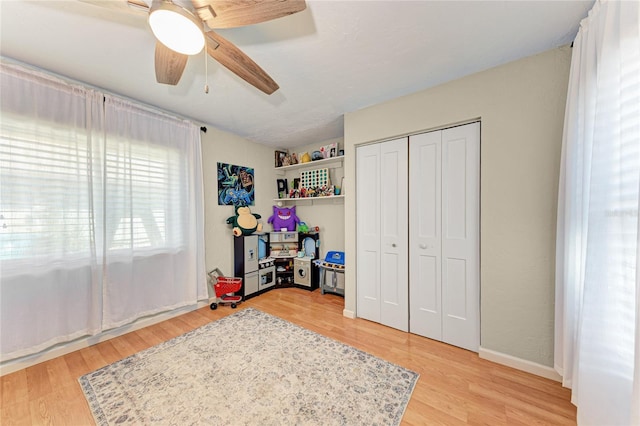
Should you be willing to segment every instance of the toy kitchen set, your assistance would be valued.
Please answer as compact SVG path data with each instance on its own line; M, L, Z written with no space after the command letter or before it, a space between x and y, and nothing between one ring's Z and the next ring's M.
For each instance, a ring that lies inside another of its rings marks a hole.
M319 286L319 268L312 262L319 258L319 249L320 243L319 232L308 232L285 231L248 235L234 238L234 276L242 278L244 283L241 295L245 298L249 298L273 288L293 286L310 290L316 290Z

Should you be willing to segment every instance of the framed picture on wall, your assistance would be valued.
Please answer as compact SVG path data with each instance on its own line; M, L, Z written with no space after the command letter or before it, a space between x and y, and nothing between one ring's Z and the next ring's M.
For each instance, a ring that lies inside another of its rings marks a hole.
M218 188L218 205L254 205L255 196L254 191L254 169L249 167L240 166L217 162Z
M321 147L320 151L322 154L323 158L330 158L337 157L338 153L337 148L338 148L337 143L331 143L333 144L326 145Z
M281 167L283 166L283 162L287 156L288 155L288 151L282 151L276 150L275 153L275 167Z

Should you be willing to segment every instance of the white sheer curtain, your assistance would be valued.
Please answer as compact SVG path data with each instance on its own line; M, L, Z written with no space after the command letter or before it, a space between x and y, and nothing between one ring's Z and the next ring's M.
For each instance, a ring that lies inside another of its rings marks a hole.
M201 163L199 141L199 128L191 123L154 112L120 99L106 95L105 104L106 162L105 171L105 274L103 327L109 328L128 323L139 317L191 304L199 298L206 298L206 280L203 275L204 267Z
M94 186L100 187L100 182L94 182L92 167L101 163L92 161L91 152L101 150L100 132L92 133L91 128L101 128L102 95L86 89L69 85L38 73L25 73L14 67L3 65L1 69L0 130L0 343L3 360L34 353L60 342L65 342L84 335L97 333L101 327L101 309L98 303L101 289L101 272L97 262L93 217L89 213L94 210L92 194Z
M199 128L194 124L157 112L11 64L2 63L0 70L1 89L0 114L0 346L3 361L35 353L54 345L125 324L144 316L190 304L207 297L206 278L204 263L203 199Z
M556 266L556 291L555 368L563 377L564 385L572 389L572 402L578 406L578 423L586 425L617 425L640 424L639 372L640 368L639 329L640 315L638 269L638 219L640 180L640 2L598 1L582 23L574 44L565 120L559 193Z

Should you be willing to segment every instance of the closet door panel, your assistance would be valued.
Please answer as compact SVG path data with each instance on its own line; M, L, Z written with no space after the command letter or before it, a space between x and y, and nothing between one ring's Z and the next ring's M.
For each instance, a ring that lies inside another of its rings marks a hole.
M366 267L358 268L358 303L357 307L358 311L358 316L373 321L380 322L380 276L374 267ZM360 254L358 262L364 265L374 265L379 264L379 256L377 252L372 250L365 250Z
M408 301L408 220L407 216L408 202L407 181L408 177L407 164L407 137L380 144L381 163L380 172L380 183L381 239L380 243L381 257L380 269L381 281L381 323L407 332L409 322Z
M467 237L467 233L466 218L467 214L466 207L466 194L467 170L466 166L467 154L467 140L464 138L456 138L454 139L445 141L444 148L444 158L443 163L444 173L443 180L444 208L446 213L443 218L443 222L445 241L451 244L461 243L463 247Z
M385 266L380 270L381 276L381 292L382 310L381 314L383 318L382 324L388 324L383 320L387 315L391 314L391 320L393 320L393 311L398 308L403 304L403 293L407 293L400 289L399 277L402 268L398 254L392 253L382 253L382 257L381 264Z
M441 275L441 132L432 132L409 137L409 158L410 186L409 209L410 303L410 331L433 339L442 340Z
M479 347L479 184L479 144L480 126L478 123L442 130L442 247L443 269L442 273L443 341L461 347L477 352Z
M357 273L357 313L359 317L380 323L380 276L379 272L380 256L380 145L370 145L357 148L356 153L357 167L356 174L357 196L357 209L356 213L357 223Z
M446 258L444 268L445 270L443 275L446 277L446 293L447 297L444 300L444 310L449 318L453 318L464 321L468 319L467 278L467 267L465 259Z

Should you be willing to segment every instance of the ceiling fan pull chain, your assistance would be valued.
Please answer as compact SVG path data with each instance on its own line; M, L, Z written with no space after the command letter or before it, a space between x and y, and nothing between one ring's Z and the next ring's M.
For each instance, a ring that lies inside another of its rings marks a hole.
M205 94L208 94L209 92L208 77L208 64L206 51L204 56L205 60L205 83L204 90Z
M205 63L205 80L204 93L207 94L209 93L208 76L208 69L207 50L207 46L205 43L205 49L204 47L203 52ZM203 23L203 32L204 30L204 21Z

